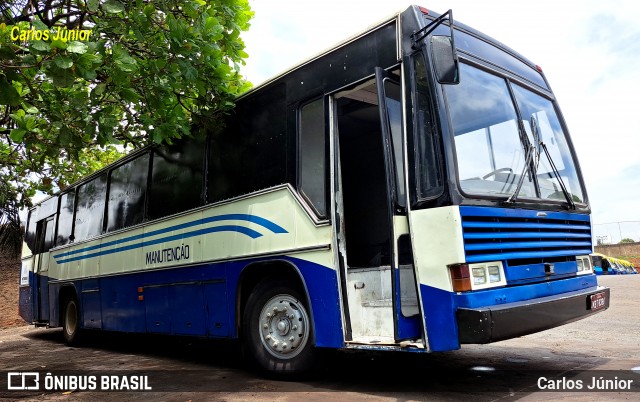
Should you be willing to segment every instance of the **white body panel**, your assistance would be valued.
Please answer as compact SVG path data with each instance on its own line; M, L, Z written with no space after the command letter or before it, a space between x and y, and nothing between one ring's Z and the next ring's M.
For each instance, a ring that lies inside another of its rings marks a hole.
M330 249L332 233L330 224L315 221L306 211L298 198L289 186L282 186L274 189L257 193L167 219L106 235L93 240L52 250L50 261L52 279L63 280L120 274L135 271L166 268L233 259L244 259L259 255L296 253L297 257L304 258L299 253L319 248ZM335 270L332 252L310 253L311 260ZM243 215L251 218L240 219Z
M447 291L453 291L450 275L446 265L457 263L465 263L465 258L461 219L458 206L450 206L437 208L411 211L410 223L414 257L415 262L418 268L418 277L419 283Z
M22 259L21 264L20 286L25 286L30 285L29 279L30 277L30 272L33 272L33 257L30 257Z

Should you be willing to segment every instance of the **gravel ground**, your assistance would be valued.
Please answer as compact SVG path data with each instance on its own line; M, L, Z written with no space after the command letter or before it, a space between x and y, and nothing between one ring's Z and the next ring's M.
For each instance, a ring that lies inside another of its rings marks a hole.
M18 258L10 258L0 253L0 328L5 328L18 325L24 325L24 321L18 316L18 287L20 271L20 262Z

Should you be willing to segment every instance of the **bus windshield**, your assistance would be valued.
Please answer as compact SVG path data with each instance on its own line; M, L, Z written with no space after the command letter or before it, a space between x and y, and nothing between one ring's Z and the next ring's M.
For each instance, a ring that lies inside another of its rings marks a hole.
M561 184L552 169L554 164L573 202L585 202L577 174L574 161L563 130L551 101L523 87L498 76L467 64L461 63L461 81L459 85L447 86L445 90L454 133L459 183L462 191L469 195L496 196L510 196L516 191L521 175L525 175L518 194L519 198L566 200ZM532 150L534 155L527 164L528 150ZM517 105L513 104L511 92L513 92ZM547 148L545 153L542 143Z

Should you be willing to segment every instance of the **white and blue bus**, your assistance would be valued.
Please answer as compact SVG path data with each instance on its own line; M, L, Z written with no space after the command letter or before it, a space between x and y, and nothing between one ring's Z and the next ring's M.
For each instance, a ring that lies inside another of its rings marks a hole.
M413 6L241 96L223 125L204 128L203 133L169 146L153 146L139 150L50 197L29 211L25 242L29 256L23 259L20 289L21 317L38 326L62 327L66 342L73 343L83 331L101 330L239 339L251 361L264 370L282 374L309 369L319 348L374 349L427 352L456 350L463 344L490 343L555 327L607 309L610 289L598 287L589 256L592 251L589 203L575 152L556 100L540 67L504 45L452 19L450 11L441 16Z

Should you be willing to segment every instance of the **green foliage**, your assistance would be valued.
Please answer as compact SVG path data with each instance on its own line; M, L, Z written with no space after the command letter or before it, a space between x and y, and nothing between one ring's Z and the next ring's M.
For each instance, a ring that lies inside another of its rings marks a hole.
M0 182L0 205L4 205L4 207L0 209L0 249L5 256L16 257L20 255L22 244L22 231L17 207L11 203L5 203L2 198L7 192L3 190L7 183Z
M620 240L619 244L631 243L635 243L635 240L634 240L630 238L624 238Z
M252 15L247 0L172 0L150 1L93 0L62 2L14 0L0 12L0 182L6 184L0 188L0 209L10 205L26 207L37 190L50 193L111 162L130 149L152 143L170 143L174 139L190 135L193 122L212 121L218 112L224 112L233 106L233 99L251 86L238 73L246 55L240 33L248 28Z

